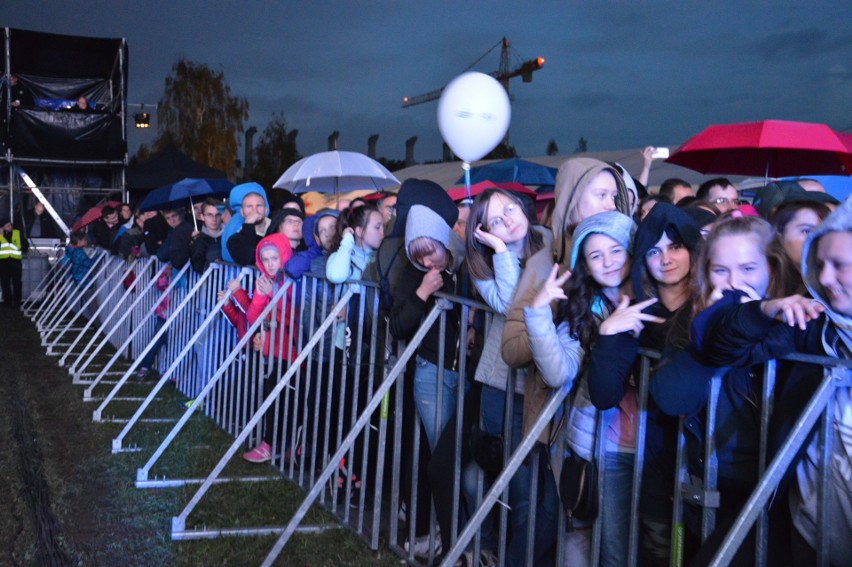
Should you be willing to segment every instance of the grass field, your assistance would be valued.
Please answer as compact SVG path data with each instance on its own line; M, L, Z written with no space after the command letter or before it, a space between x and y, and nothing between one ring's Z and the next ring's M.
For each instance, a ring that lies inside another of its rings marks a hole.
M82 401L82 386L73 386L67 370L58 366L55 357L46 356L32 324L17 311L0 309L0 325L16 331L4 339L0 359L0 438L0 565L260 565L277 537L222 537L214 539L171 541L171 517L178 515L196 491L198 486L136 489L136 473L171 428L171 423L144 424L135 427L124 446L138 445L139 452L111 453L111 441L122 428L122 423L94 423L91 415L96 403ZM214 486L190 517L186 527L284 526L304 497L303 490L280 478L273 481L228 483ZM277 566L399 565L402 561L383 545L373 553L361 539L341 528L331 515L315 506L302 523L333 526L322 533L294 536L276 562ZM172 478L205 478L233 440L204 416L193 417L177 441L162 457L151 473ZM178 418L182 397L174 388L164 388L149 417ZM273 468L245 463L238 456L227 465L223 476L277 475ZM108 415L129 418L139 402L110 403ZM131 385L122 396L142 396L150 385Z

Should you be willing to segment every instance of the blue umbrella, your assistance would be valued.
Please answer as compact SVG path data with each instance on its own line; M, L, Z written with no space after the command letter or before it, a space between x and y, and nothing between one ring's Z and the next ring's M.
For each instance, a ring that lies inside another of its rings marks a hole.
M472 184L487 180L495 183L516 182L526 185L554 186L556 177L557 169L517 158L511 158L503 161L471 169L470 172ZM461 177L456 183L462 183L465 177Z
M144 199L138 208L142 212L146 211L166 209L185 205L188 199L192 206L192 201L209 197L227 197L234 184L225 178L205 179L186 178L177 182L151 191Z

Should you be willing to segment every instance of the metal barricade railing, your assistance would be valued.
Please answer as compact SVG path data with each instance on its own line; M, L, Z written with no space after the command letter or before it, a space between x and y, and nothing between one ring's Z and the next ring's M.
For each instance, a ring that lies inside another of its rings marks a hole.
M45 345L45 336L49 333L56 321L61 320L61 315L68 312L74 305L78 301L84 296L86 292L94 286L97 278L105 269L108 256L105 251L98 250L93 257L94 261L79 284L75 282L73 277L70 277L70 269L66 272L66 276L61 283L53 301L43 303L44 308L37 312L34 320L37 329L42 337L42 346Z
M113 331L120 329L123 319L120 314L127 312L132 308L132 301L140 286L141 278L135 276L133 281L126 286L118 286L113 290L117 294L124 288L123 294L114 302L112 307L106 315L105 320L92 334L89 341L82 350L76 353L75 364L72 364L72 373L77 361L84 355L101 334L107 339ZM95 318L91 318L86 325L59 360L60 366L64 366L69 357L75 354L74 350L84 337L86 333L95 322ZM152 257L144 260L135 260L129 264L122 281L123 283L130 274L135 274L136 271L147 272L155 261ZM109 305L105 303L98 308L98 313Z
M782 445L760 478L754 490L731 527L710 565L719 566L728 565L746 538L752 526L764 516L767 504L800 450L804 447L818 421L818 435L815 441L818 452L817 499L817 543L816 548L817 564L823 566L830 565L830 552L828 538L828 486L831 468L830 460L834 433L834 405L837 388L852 388L852 361L830 357L799 354L792 354L781 358L786 361L821 365L824 369L822 379ZM766 531L762 530L757 543L757 564L765 564L767 553ZM773 384L776 365L773 360L766 365L766 372Z
M27 303L23 313L35 323L41 318L41 315L49 305L53 305L56 301L70 270L71 266L69 262L63 262L60 258L53 266L41 283L41 289L38 296L39 300Z
M64 255L64 249L60 249L57 253L56 261L53 261L45 274L28 296L22 301L21 310L26 317L31 318L33 314L37 309L36 305L44 302L48 298L48 293L56 279L58 274L63 271L62 258Z
M97 357L109 343L117 349L119 355L127 353L132 332L136 332L142 326L135 324L133 317L140 309L149 310L156 302L158 298L155 292L155 285L159 277L163 275L168 268L167 264L159 266L154 259L147 269L141 270L136 273L134 284L135 288L134 299L128 308L115 320L113 325L108 330L104 329L100 341L95 344L99 335L93 336L74 360L69 367L69 371L72 375L75 384L91 384L90 376L99 376L100 370L92 372L87 372L94 364ZM84 391L84 400L90 399L91 392L87 395ZM124 372L118 371L114 375L120 375Z
M177 272L162 292L156 291L156 280L164 273L157 263L116 264L100 255L80 286L72 283L67 266L54 266L39 285L44 291L40 304L26 306L48 345L57 346L63 334L80 331L60 361L76 356L70 368L77 379L109 341L117 352L88 385L86 399L121 355L135 359L93 414L96 421L158 339L168 332L171 338L158 360L164 373L113 442L113 451L124 450L125 439L169 379L175 376L179 390L194 399L145 465L137 471L137 487L201 483L197 492L171 525L174 539L258 533L280 534L264 564L271 564L297 530L310 507L318 501L376 550L381 528L388 529L389 547L411 564L419 562L413 550L416 508L431 504L409 497L407 549L399 544L398 512L403 484L400 449L410 441L403 437L404 368L436 322L439 330L438 385L442 383L446 357L457 356L461 385L468 373L466 348L444 353L448 317L459 317L458 336L465 337L471 308L491 315L487 306L464 298L443 295L407 344L399 347L399 358L388 356L390 339L382 339L378 294L370 282L350 282L333 290L325 281L306 275L298 286L283 285L239 341L218 311L232 296L214 300L231 276L253 278L254 270L214 265L203 274ZM849 386L848 362L832 358L795 355L786 359L825 365L825 376L780 451L766 464L776 362L766 363L761 395L759 481L713 561L722 566L731 560L753 526L757 526L756 564L767 564L766 503L820 417L819 554L821 565L828 562L826 495L833 415L830 410L837 386ZM306 490L306 497L287 525L249 528L186 529L188 519L212 485L229 480L270 480L270 475L225 480L220 473L241 447L259 439L264 417L273 423L273 463L280 474ZM452 530L441 535L446 547L442 565L452 565L467 550L479 554L481 531L496 503L500 503L497 561L503 565L507 548L508 485L535 447L538 438L569 397L569 388L554 390L533 427L511 453L511 434L504 435L504 467L485 494L482 471L477 472L476 503L465 522L459 521L463 481L461 451L465 388L460 387L455 411ZM719 503L717 449L713 434L724 371L711 378L706 410L703 476L697 485L686 471L682 418L679 433L672 526L672 563L678 565L683 553L683 502L701 506L701 541L715 530ZM154 467L193 414L202 411L235 439L205 479L149 479ZM638 563L639 534L638 525L651 364L657 353L641 351L638 390L639 414L630 506L629 565ZM355 516L337 492L349 493L357 480L340 469L340 462L358 463L357 478L372 491L371 503L364 488L358 494ZM335 341L343 312L352 329L351 357L339 360ZM604 419L598 418L595 452L601 497L604 480ZM174 307L164 325L155 333L151 327L157 305L166 295ZM255 331L264 330L271 336L265 357L248 349ZM526 565L533 564L533 540L537 511L533 505L527 527ZM297 309L282 310L279 323L266 330L264 320L277 311L288 293ZM514 387L510 376L506 392L504 424L510 434ZM78 331L71 326L89 304L98 306L87 324ZM334 409L332 390L351 384L354 392ZM597 564L601 525L594 522L591 564ZM531 459L531 499L539 494L537 459ZM296 341L296 356L288 363L276 354L289 350L284 341ZM421 425L415 416L411 446L417 455ZM137 272L134 286L121 293L121 283L131 270ZM101 326L81 352L73 351L95 325ZM389 503L382 499L386 468L391 474ZM261 394L265 374L277 382L266 397ZM414 456L409 488L420 483ZM393 454L385 467L386 441L390 432ZM430 561L434 560L436 532L431 530ZM439 424L442 390L438 387L436 411ZM557 537L557 557L563 557L563 537ZM376 446L370 446L375 426ZM562 533L562 513L556 533ZM352 297L361 297L353 310Z
M87 312L91 312L82 328L74 329L77 336L66 348L60 360L61 366L65 359L85 334L97 323L96 329L103 329L110 320L108 317L101 317L107 308L112 305L111 314L115 313L129 295L129 290L124 290L121 284L135 268L137 261L127 263L115 258L110 258L110 267L114 269L109 272L105 280L98 289L81 307L62 330L58 332L47 346L47 353L52 355L54 349L61 346L59 342L62 337L72 329L72 325Z

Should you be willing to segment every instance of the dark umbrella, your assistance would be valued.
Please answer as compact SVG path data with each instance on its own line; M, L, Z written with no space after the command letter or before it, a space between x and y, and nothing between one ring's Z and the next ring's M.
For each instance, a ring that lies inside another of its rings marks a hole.
M517 158L511 158L502 161L474 168L470 172L470 179L472 184L487 180L495 183L516 182L525 185L550 186L555 185L557 169ZM464 183L464 175L456 182Z
M469 195L466 186L450 188L447 192L449 196L455 201L473 197L483 192L488 189L502 189L515 192L526 195L534 201L536 200L537 194L521 184L515 182L497 183L489 181L484 181L471 185Z
M826 125L776 120L766 120L759 122L718 125L713 125L691 138L665 161L707 174L718 174L775 177L803 175L849 175L845 165L852 157L852 149L848 148L839 135Z
M184 205L188 199L191 206L194 199L213 197L226 197L235 184L226 179L199 179L187 178L176 183L153 190L145 198L139 206L139 211L146 211L166 209Z

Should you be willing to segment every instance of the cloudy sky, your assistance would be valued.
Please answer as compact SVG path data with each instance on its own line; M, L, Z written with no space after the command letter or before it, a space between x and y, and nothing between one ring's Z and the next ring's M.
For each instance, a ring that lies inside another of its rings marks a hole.
M404 159L404 141L418 135L415 157L420 162L441 157L441 140L436 121L437 102L402 109L401 98L440 88L471 65L506 35L512 42L514 62L541 56L547 61L530 84L513 79L511 142L522 156L543 155L549 139L555 139L562 153L571 153L581 135L588 140L590 151L677 144L710 124L759 120L768 118L821 122L850 133L852 126L852 2L754 2L742 1L684 2L604 2L284 1L147 1L91 0L75 3L28 0L0 1L0 25L64 34L127 38L130 51L129 102L154 103L162 96L164 78L177 58L185 57L223 71L234 93L249 99L249 123L262 131L273 112L282 113L290 127L299 129L298 146L303 155L325 150L329 133L340 130L339 149L366 152L368 135L379 133L378 156ZM497 48L472 69L487 72L496 70L500 60ZM130 149L153 139L153 132L134 131Z

